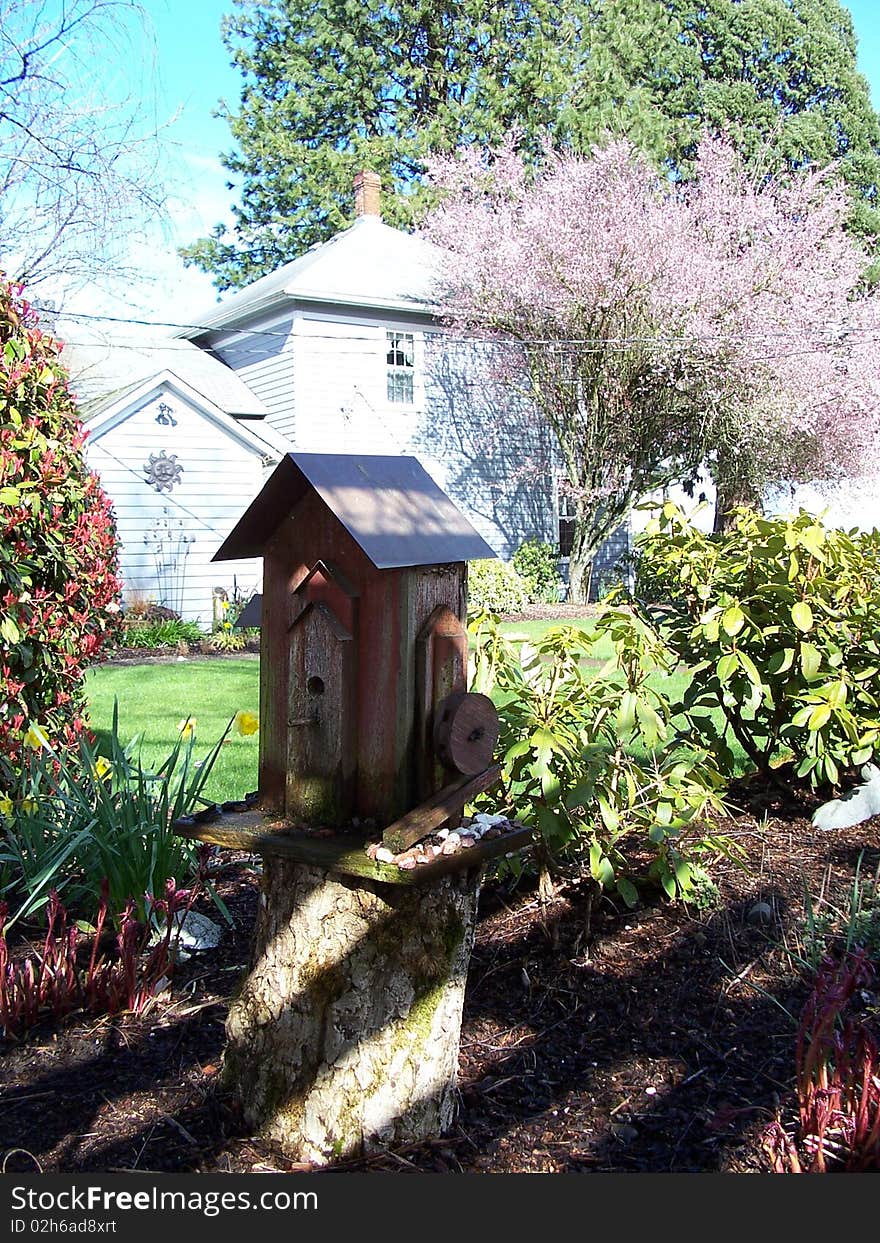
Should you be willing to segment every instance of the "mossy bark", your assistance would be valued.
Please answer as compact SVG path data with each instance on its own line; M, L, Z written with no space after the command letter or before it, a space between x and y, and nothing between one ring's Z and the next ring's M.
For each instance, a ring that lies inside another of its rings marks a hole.
M444 1133L452 1122L464 988L475 926L479 879L476 869L411 888L332 875L321 869L267 857L250 971L227 1020L226 1076L249 1129L275 1141L294 1158L322 1163L384 1145L414 1142Z

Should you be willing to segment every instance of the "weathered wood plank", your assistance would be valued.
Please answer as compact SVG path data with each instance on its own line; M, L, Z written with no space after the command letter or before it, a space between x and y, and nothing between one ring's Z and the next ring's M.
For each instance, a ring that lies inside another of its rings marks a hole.
M481 773L466 777L445 787L434 796L388 826L383 833L383 844L395 853L399 853L442 826L472 798L496 783L501 777L501 764L495 764Z
M468 636L464 623L447 604L440 604L434 609L417 636L415 648L416 690L415 768L417 777L414 802L437 794L448 783L450 775L438 757L435 742L436 715L442 703L455 693L465 694L467 687ZM478 766L481 771L491 761L491 754L486 763Z
M321 826L334 826L346 824L355 812L354 799L357 764L355 736L356 714L354 698L358 643L325 603L309 603L299 614L290 630L288 743L285 811L289 822Z
M406 871L394 865L374 862L365 853L363 839L350 834L327 837L312 836L292 829L281 820L265 817L256 811L223 815L200 823L187 819L175 822L173 827L180 836L232 849L291 860L339 873L389 884L412 886L440 876L482 865L493 858L528 848L533 843L533 830L523 827L495 839L478 841L476 845L459 850L455 854L438 856L431 862Z

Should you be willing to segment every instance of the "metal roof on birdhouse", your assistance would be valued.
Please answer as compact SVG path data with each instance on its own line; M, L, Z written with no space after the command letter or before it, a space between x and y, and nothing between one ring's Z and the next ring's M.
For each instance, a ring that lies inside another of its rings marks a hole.
M260 556L271 536L310 490L316 492L378 570L494 558L495 553L414 457L303 453L287 453L213 558L214 562Z

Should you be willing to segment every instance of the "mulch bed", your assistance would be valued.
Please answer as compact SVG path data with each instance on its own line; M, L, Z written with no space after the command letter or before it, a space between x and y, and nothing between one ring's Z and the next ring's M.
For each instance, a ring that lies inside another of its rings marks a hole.
M794 957L802 951L804 892L843 902L861 856L863 877L872 878L880 862L880 818L851 830L819 834L809 825L810 799L786 806L771 797L750 796L751 804L724 827L748 851L748 871L723 860L712 870L721 898L704 912L654 899L631 913L607 898L592 902L587 888L574 884L543 907L532 890L487 883L468 983L460 1059L460 1107L453 1133L433 1143L381 1153L335 1167L343 1170L466 1172L758 1172L770 1169L761 1142L762 1130L777 1114L788 1129L794 1126L793 1057L795 1022L807 989ZM1 1053L0 1164L7 1172L54 1171L261 1172L300 1169L271 1146L240 1133L219 1076L227 1007L246 962L259 883L247 856L230 856L220 886L236 922L217 951L198 956L179 967L171 999L143 1018L69 1019L60 1030L37 1029Z

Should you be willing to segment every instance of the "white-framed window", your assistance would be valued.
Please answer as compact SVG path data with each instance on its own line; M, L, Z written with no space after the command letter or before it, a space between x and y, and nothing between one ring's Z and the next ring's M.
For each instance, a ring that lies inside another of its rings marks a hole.
M575 500L567 485L567 481L558 477L556 491L558 522L558 534L559 554L561 559L568 559L571 553L573 542L576 512Z
M392 403L413 405L414 401L415 349L414 334L390 330L386 333L387 345L387 400Z

